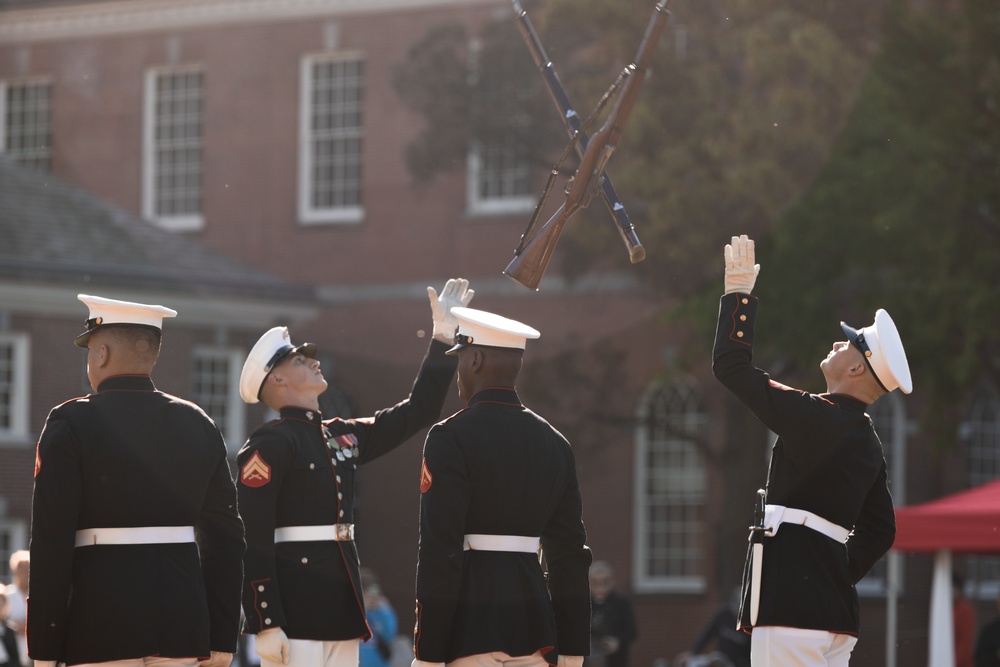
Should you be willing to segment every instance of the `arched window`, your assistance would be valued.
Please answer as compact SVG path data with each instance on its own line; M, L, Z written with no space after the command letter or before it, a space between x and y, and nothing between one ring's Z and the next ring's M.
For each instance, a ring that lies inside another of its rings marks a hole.
M634 566L636 590L643 592L672 591L698 592L705 588L703 531L706 490L706 469L704 456L697 443L704 435L706 417L700 392L690 379L680 378L652 387L646 394L639 407L635 438L635 495Z
M983 386L975 395L970 406L968 417L961 427L960 435L966 446L966 482L970 488L1000 478L1000 396L993 386ZM1000 591L1000 558L993 556L966 556L965 561L965 572L967 581L976 583L975 590L982 599L995 599Z

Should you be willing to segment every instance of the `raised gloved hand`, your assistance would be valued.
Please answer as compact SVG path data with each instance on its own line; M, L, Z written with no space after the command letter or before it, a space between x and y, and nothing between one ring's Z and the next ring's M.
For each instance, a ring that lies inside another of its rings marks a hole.
M433 316L433 335L436 339L449 344L453 342L458 325L458 319L450 312L453 307L464 307L469 303L474 295L474 290L468 288L468 279L449 279L443 288L440 295L429 285L427 289Z
M289 642L287 637L282 629L280 627L263 630L256 635L255 651L262 659L275 663L288 664L290 655L289 648Z
M731 244L727 244L724 249L725 265L725 294L736 292L750 294L753 288L761 266L755 263L755 253L754 242L745 235L732 237Z
M232 661L233 655L232 653L228 653L215 651L211 651L210 657L211 658L197 662L199 667L229 667Z

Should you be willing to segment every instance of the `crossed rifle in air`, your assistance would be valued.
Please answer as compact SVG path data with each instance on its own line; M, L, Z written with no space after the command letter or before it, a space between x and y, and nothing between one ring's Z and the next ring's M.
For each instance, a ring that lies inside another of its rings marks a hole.
M528 288L537 290L565 223L577 212L587 206L594 195L599 193L615 220L616 227L629 251L631 263L636 263L645 259L645 251L626 212L605 172L605 167L618 143L643 81L657 43L666 24L668 0L661 0L657 3L634 62L625 68L602 98L588 119L582 122L569 100L525 11L518 0L512 0L520 31L545 82L551 98L560 112L571 140L550 172L546 185L511 261L502 273ZM562 163L573 149L579 155L580 163L575 174L567 184L566 200L546 223L534 233L541 212ZM587 136L586 129L616 94L615 103L602 127L591 137Z

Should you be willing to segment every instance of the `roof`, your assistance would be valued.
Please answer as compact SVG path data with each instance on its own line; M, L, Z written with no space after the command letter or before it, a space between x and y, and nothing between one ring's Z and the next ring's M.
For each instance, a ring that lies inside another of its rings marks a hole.
M897 532L893 549L901 551L928 552L947 550L963 553L1000 554L1000 479L923 504L896 508Z
M43 172L19 166L0 155L0 239L0 281L59 285L148 288L208 297L229 296L316 302L314 287L289 283L213 250L186 237L169 232Z

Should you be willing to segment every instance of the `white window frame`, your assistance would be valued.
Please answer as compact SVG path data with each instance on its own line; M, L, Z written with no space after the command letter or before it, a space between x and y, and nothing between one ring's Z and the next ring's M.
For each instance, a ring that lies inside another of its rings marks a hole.
M169 231L181 232L202 230L204 226L204 153L205 119L204 107L205 93L205 79L204 68L198 65L170 66L152 68L146 71L144 87L143 128L143 153L142 206L143 216L148 220ZM199 186L200 210L196 212L166 215L161 215L156 212L158 174L157 170L156 115L158 102L157 93L157 82L160 77L181 75L191 73L202 73L201 107L199 114L200 136L198 140L200 155Z
M484 196L480 188L480 184L484 168L481 144L476 144L470 148L467 158L467 177L466 181L467 197L467 211L470 216L492 216L531 213L536 205L536 196L530 191L524 194L489 197ZM530 184L530 165L529 168L529 180Z
M35 168L40 160L44 161L45 166L44 171L49 171L51 163L52 151L52 122L51 118L52 106L52 83L48 77L32 77L19 79L0 80L0 151L9 157L13 162ZM49 144L43 148L34 150L36 154L29 157L21 153L12 152L9 145L8 118L8 93L11 87L48 86L49 90L49 96L48 109L46 121Z
M314 54L303 56L300 62L299 139L299 165L297 206L299 223L306 225L329 224L357 224L363 221L365 213L363 202L364 196L364 147L366 142L365 123L365 85L367 60L359 50L335 53ZM312 205L314 191L312 175L315 167L315 137L312 129L313 93L314 89L313 68L317 63L358 61L362 65L360 88L361 123L359 127L342 129L341 138L357 139L362 146L359 161L358 204L318 208Z
M12 388L9 405L10 415L10 426L0 425L0 443L21 444L30 443L29 422L30 370L29 366L30 354L30 338L27 333L11 332L0 332L0 345L11 346L13 350L12 371Z
M195 390L195 377L198 371L198 363L204 361L224 361L227 365L227 377L223 384L226 388L225 405L225 419L221 422L217 421L217 425L224 435L228 451L234 454L239 451L246 439L246 407L239 394L238 390L243 360L245 356L244 352L236 348L212 346L197 346L192 352L191 362L192 384L191 390L193 399L198 404L215 419L205 404L206 402Z
M906 504L906 447L909 431L905 404L899 391L894 391L878 399L874 406L878 406L878 412L888 416L889 421L888 428L883 427L880 437L888 431L889 439L881 439L887 463L889 484L894 506L900 507ZM898 552L890 551L876 565L856 586L858 594L865 597L886 597L891 582L898 594L903 592L904 577L903 564ZM878 420L873 421L878 432Z
M633 503L634 516L633 545L633 586L637 593L702 593L708 588L704 571L700 571L696 574L662 576L650 574L648 558L651 547L647 536L648 524L650 520L646 499L649 486L648 476L651 470L646 460L651 443L647 426L654 398L664 391L672 391L671 387L677 386L693 396L692 400L696 406L701 406L700 391L696 383L690 378L680 377L667 384L655 384L646 391L638 407L635 433ZM702 540L704 536L703 514L707 500L707 463L695 444L689 443L693 456L700 456L700 466L682 471L671 468L667 472L680 477L700 488L700 503L688 503L690 507L701 507L701 524L694 539L699 543L698 550L703 551ZM687 427L703 433L707 423L707 414L701 409L694 412L685 412L681 416ZM703 563L705 554L689 558L691 564ZM700 479L693 478L692 473L696 473Z

